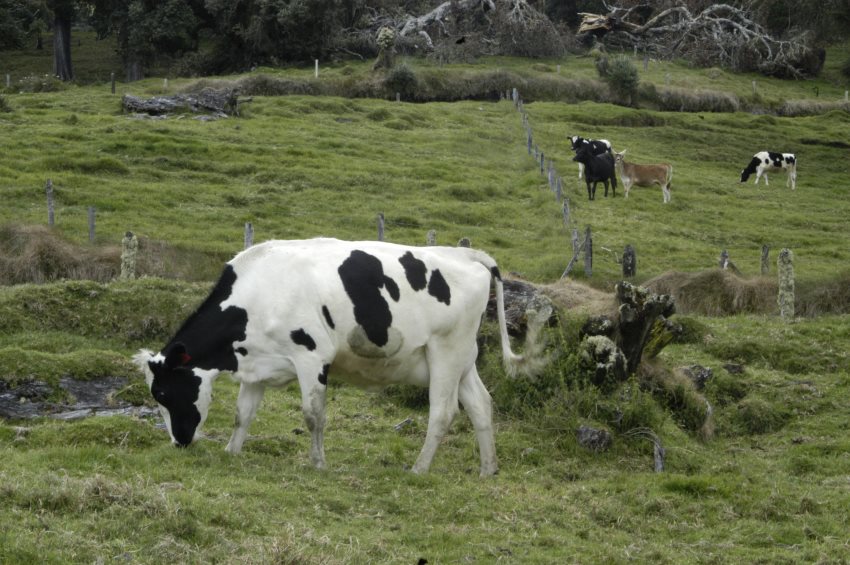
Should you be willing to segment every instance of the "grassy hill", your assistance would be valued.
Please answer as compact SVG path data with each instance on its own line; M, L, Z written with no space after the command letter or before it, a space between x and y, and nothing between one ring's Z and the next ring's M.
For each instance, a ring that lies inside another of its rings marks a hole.
M68 423L48 419L0 423L0 562L151 562L333 563L576 562L843 562L850 527L845 403L850 387L848 314L782 321L771 315L679 316L688 336L663 350L654 371L700 364L715 374L701 394L712 406L714 433L699 432L682 417L690 397L675 386L659 393L632 379L610 396L575 384L575 346L582 315L565 312L563 326L546 334L556 361L541 383L505 380L492 351L481 360L481 373L495 399L500 476L480 481L471 424L461 413L439 451L430 475L420 478L405 471L422 445L428 411L403 391L373 396L333 383L330 390L326 472L312 470L296 391L268 391L242 457L222 453L231 427L236 384L221 378L205 430L208 440L177 452L151 418L101 417ZM424 245L426 231L436 229L439 244L453 245L463 236L498 259L502 268L543 284L556 281L571 257L570 230L592 226L596 248L593 277L575 269L573 278L608 292L621 274L613 256L631 243L638 252L638 283L671 270L691 272L713 269L723 248L747 277L758 275L761 245L794 250L799 289L845 286L849 256L847 136L850 114L842 109L799 118L739 113L669 113L590 102L567 104L542 96L525 104L534 138L563 178L571 210L570 227L527 147L520 115L508 101L472 100L421 104L339 96L254 96L241 117L202 122L189 115L154 121L121 114L121 94L152 96L188 87L191 80L158 78L120 86L114 96L105 82L40 93L17 87L1 93L9 112L0 113L0 251L12 253L29 226L46 224L45 181L55 184L56 235L88 262L112 257L126 229L141 235L148 254L147 273L187 280L146 279L122 283L68 282L0 287L0 384L122 374L134 379L123 396L145 397L140 377L126 360L139 346L157 349L202 298L223 261L242 248L244 222L253 222L256 240L324 236L374 240L378 212L386 217L386 240ZM589 201L568 148L568 134L607 138L637 162L668 161L674 165L673 202L664 206L658 188ZM530 92L565 92L593 79L593 60L572 58L561 61L506 60L433 68L419 61L407 62L423 85L477 88L483 77L508 77ZM723 91L770 110L789 100L840 99L844 89L833 66L815 82L758 80L758 100L752 97L751 77L654 62L641 80L657 85ZM353 83L382 87L363 62L313 68L259 71L268 78L333 91ZM761 149L796 152L800 164L796 191L775 175L769 186L738 183L741 168ZM597 454L577 446L574 429L584 423L616 430L611 450ZM653 473L650 427L667 449L665 473ZM97 208L97 238L88 243L87 207ZM54 245L35 246L33 260L56 260ZM828 296L840 303L844 288Z

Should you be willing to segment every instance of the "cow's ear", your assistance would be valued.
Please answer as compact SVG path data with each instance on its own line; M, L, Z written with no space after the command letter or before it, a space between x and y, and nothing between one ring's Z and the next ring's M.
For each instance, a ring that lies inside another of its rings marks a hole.
M185 345L179 341L171 347L165 358L165 364L167 368L172 369L185 365L191 358L188 354Z

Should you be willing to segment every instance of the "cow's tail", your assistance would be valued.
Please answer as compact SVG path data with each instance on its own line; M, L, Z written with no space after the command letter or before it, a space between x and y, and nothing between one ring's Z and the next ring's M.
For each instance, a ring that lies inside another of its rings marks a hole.
M546 364L546 359L543 353L543 344L539 335L540 331L551 315L552 311L551 306L544 306L541 311L527 310L527 326L526 337L523 354L516 354L512 350L508 333L505 310L504 285L498 268L493 261L489 267L492 274L496 293L496 306L502 353L504 367L508 375L513 377L520 373L530 376L538 375Z

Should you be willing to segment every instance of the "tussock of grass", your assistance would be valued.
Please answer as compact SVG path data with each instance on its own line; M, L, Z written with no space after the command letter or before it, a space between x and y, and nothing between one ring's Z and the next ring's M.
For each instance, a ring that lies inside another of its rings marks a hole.
M823 114L836 111L850 112L850 102L840 101L808 100L787 100L778 108L777 112L780 116L793 117L807 116Z
M120 269L120 248L113 246L102 248L84 247L64 241L57 233L44 226L27 226L5 225L0 228L0 284L41 283L65 279L87 279L105 281L115 278Z
M730 315L738 313L773 313L777 310L776 300L778 285L774 280L764 278L744 279L728 271L715 269L696 273L669 272L646 281L643 285L658 294L668 294L674 297L678 313L712 316Z

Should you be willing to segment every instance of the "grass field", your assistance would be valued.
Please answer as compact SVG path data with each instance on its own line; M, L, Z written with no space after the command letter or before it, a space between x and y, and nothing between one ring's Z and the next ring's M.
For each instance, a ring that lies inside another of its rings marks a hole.
M241 457L222 452L232 424L236 384L220 378L204 440L185 450L174 450L154 418L101 417L66 423L47 419L0 423L0 563L417 563L554 563L845 563L850 552L850 460L846 400L850 391L850 327L848 314L782 321L773 315L750 315L682 318L695 337L666 347L656 364L670 369L699 363L715 372L702 393L712 406L714 434L708 440L680 420L680 412L629 382L608 397L576 386L566 373L562 389L542 390L543 401L518 408L510 393L526 385L506 382L493 351L481 359L482 376L495 399L499 476L480 480L474 435L467 416L460 414L426 477L407 472L424 440L427 410L402 394L368 394L332 383L328 397L327 471L312 470L297 391L269 391ZM638 283L670 270L691 272L713 269L723 248L746 276L758 275L761 245L770 245L774 263L780 247L793 249L799 286L838 280L850 261L847 142L850 114L839 110L803 119L741 113L665 113L593 103L530 102L525 105L535 138L566 183L573 223L565 228L561 208L527 149L520 115L508 101L413 104L345 97L255 96L242 117L204 122L190 116L144 121L120 113L121 93L151 96L164 92L159 78L120 86L115 96L104 82L52 92L3 92L9 112L0 113L0 224L46 224L45 181L54 181L58 235L88 250L117 245L127 229L174 252L159 271L191 281L152 279L118 283L68 282L0 287L0 380L9 384L76 374L132 376L131 394L145 395L139 376L126 360L139 347L158 349L205 294L221 263L241 248L244 222L255 225L255 240L324 236L374 240L378 212L386 217L386 240L424 245L426 231L436 229L439 244L453 245L463 236L496 257L502 268L543 284L556 281L570 259L570 229L592 226L596 254L592 278L574 270L575 278L606 291L620 278L615 256L628 242L638 250ZM659 189L635 189L630 197L587 199L565 137L572 133L609 139L638 163L665 161L674 164L673 202L664 206ZM665 472L653 473L653 446L641 426L616 433L610 451L595 454L577 446L577 423L613 428L611 413L649 420L667 452ZM472 73L492 66L535 75L594 76L590 58L530 63L507 59L434 70L410 61L418 73ZM658 63L643 78L661 86L670 72L672 86L728 89L745 98L752 78ZM796 191L775 175L769 186L738 183L740 171L760 149L796 152L800 165ZM818 82L758 80L761 96L772 101L842 95L843 87L832 65ZM366 72L366 64L322 67L329 79ZM575 333L552 331L550 347L574 348ZM96 243L88 243L86 207L97 209ZM267 70L268 74L310 79L311 69ZM582 321L566 312L570 329ZM171 79L169 91L190 81Z

